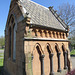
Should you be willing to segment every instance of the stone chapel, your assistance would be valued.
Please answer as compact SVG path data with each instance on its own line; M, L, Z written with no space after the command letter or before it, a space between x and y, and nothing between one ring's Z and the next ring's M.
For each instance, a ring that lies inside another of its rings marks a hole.
M72 69L72 65L70 59L70 54L68 37L69 33L69 29L68 25L64 23L64 22L59 16L53 8L54 7L51 7L47 8L30 0L11 0L11 2L9 12L5 29L5 47L4 64L4 75L65 75L65 71L66 72L71 70ZM62 74L63 72L64 74Z

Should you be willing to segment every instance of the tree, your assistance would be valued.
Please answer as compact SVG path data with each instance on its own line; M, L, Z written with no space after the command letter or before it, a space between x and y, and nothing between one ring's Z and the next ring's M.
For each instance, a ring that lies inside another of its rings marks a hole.
M0 39L0 45L1 47L5 46L5 37L1 36Z
M58 7L58 12L59 16L63 19L66 24L70 26L70 31L69 34L70 32L70 37L73 36L75 37L75 35L73 35L75 32L75 5L70 5L68 2L67 4L63 4Z
M69 35L69 39L71 42L72 49L73 47L75 50L75 5L70 5L68 2L67 4L63 4L58 7L58 13L59 15L63 20L70 28Z

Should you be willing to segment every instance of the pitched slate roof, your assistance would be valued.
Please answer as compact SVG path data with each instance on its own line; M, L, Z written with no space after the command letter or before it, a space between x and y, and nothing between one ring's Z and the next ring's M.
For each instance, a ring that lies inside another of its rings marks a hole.
M31 24L39 25L53 28L63 30L65 31L67 27L67 26L65 23L63 26L62 22L59 21L53 14L49 9L50 8L47 8L32 1L28 0L20 0L19 3L23 8L24 11L23 14L26 14L26 12L29 13L29 14L31 18Z

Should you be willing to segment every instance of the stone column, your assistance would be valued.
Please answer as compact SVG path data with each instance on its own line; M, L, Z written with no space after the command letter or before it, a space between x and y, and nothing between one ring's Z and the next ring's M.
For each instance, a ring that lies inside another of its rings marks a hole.
M41 55L41 74L44 75L45 75L44 72L44 59L45 55Z
M31 63L32 71L32 75L33 75L33 60L34 56L32 54L31 59Z
M53 55L55 54L51 53L50 56L50 67L51 67L50 71L50 75L54 75L53 66Z
M67 51L65 51L64 54L64 69L65 69L69 68L67 66Z
M62 53L58 52L58 72L61 72L61 68L60 59L60 54Z

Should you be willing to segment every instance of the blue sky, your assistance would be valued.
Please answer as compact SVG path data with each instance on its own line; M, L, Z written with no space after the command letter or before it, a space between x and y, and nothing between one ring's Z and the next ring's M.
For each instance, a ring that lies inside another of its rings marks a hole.
M4 32L6 23L9 10L10 2L12 0L1 0L0 3L0 36L4 36ZM59 5L63 4L64 3L74 4L75 6L75 0L31 0L46 7L53 6L55 7L53 8L57 10Z

